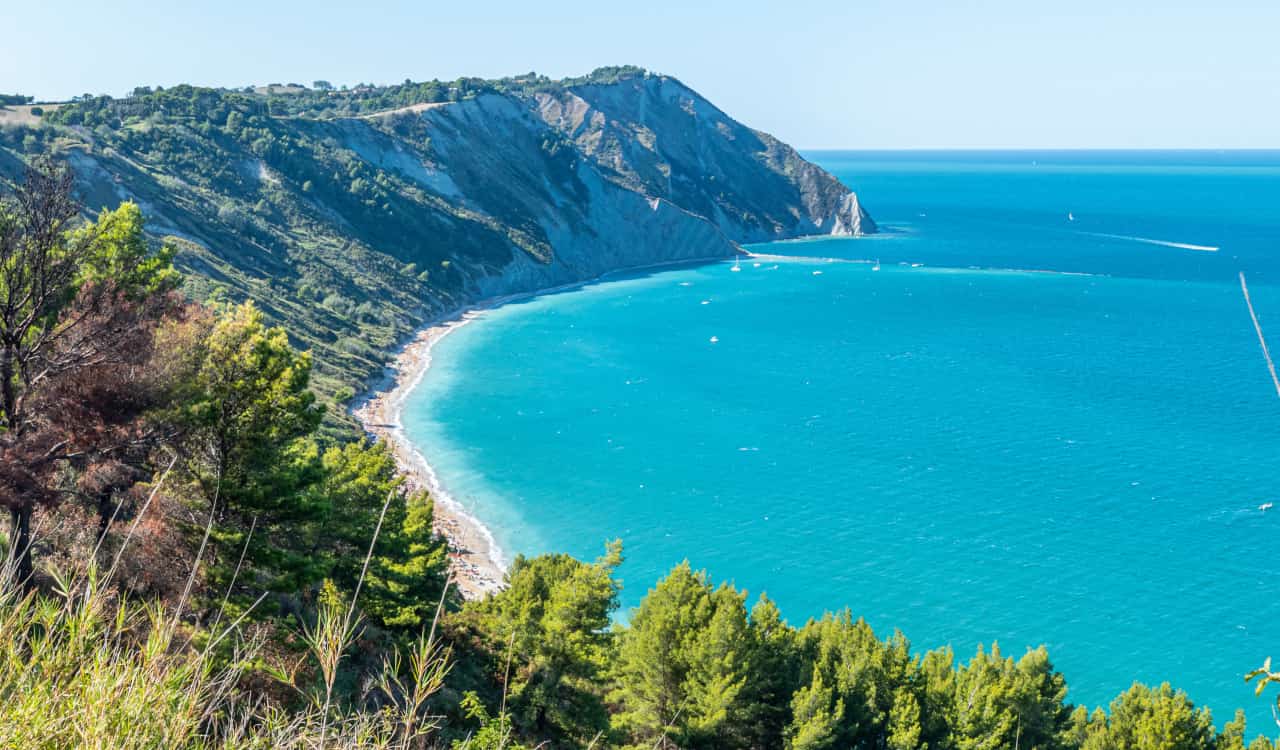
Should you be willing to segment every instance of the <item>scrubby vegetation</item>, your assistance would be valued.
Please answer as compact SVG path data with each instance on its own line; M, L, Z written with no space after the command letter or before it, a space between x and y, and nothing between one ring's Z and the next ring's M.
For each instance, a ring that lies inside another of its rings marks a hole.
M0 117L0 191L9 190L32 160L51 155L73 165L78 196L92 213L132 200L147 213L149 235L172 246L187 298L218 302L255 301L267 324L284 327L294 347L314 353L310 383L323 403L343 402L379 377L392 350L427 320L487 292L504 268L535 284L558 251L567 254L551 280L597 271L572 258L580 241L618 237L617 226L633 227L648 198L660 197L689 212L688 223L717 222L725 236L691 234L711 255L730 251L724 237L787 235L812 212L832 212L848 190L778 142L713 114L714 108L668 78L657 77L676 97L635 86L607 89L610 85L651 79L638 67L613 67L559 82L533 73L496 80L465 79L335 88L326 82L226 89L189 86L141 87L124 97L88 96ZM328 409L321 429L335 434L354 426L343 409ZM584 129L573 124L577 96L594 109ZM624 101L650 102L634 109Z
M1242 713L1217 730L1209 713L1169 686L1134 685L1104 709L1070 705L1065 680L1042 647L1011 657L994 645L961 662L948 648L918 654L900 632L884 638L846 609L793 628L769 599L712 582L685 562L654 586L623 624L618 619L620 543L611 543L593 563L554 554L513 562L505 590L478 601L461 602L449 585L447 544L433 532L431 498L408 489L386 450L349 432L321 433L322 408L310 388L311 359L251 303L193 303L179 295L172 248L147 241L140 209L130 202L82 223L65 167L38 159L13 196L0 204L0 499L11 513L0 599L0 746L148 748L761 748L975 748L1243 750L1247 737ZM1275 748L1259 736L1247 748Z
M126 98L84 96L44 114L42 125L0 128L0 177L16 181L29 159L53 153L77 161L84 200L93 208L117 205L121 189L171 222L149 229L170 239L178 266L189 272L186 292L197 299L256 300L268 323L287 324L294 345L317 352L313 382L325 397L359 386L381 368L389 350L430 315L453 306L464 280L464 268L505 265L515 247L545 260L547 244L532 231L442 200L395 166L370 158L359 149L391 149L393 135L412 135L424 145L428 140L409 120L374 119L356 133L342 119L415 105L463 100L484 93L554 85L544 78L440 81L352 89L267 87L262 92L177 86L167 89L140 88ZM343 412L332 411L330 421L345 422Z
M141 87L125 98L86 95L43 114L42 125L0 128L0 179L18 180L27 161L50 153L78 160L83 197L92 209L119 204L120 187L171 223L149 227L152 233L168 237L177 265L187 271L186 294L197 299L256 300L267 323L287 326L293 345L316 352L312 383L326 400L356 389L380 370L390 350L429 316L455 306L468 267L503 265L516 247L544 260L550 255L540 229L500 216L487 216L443 200L400 170L360 150L391 149L392 138L405 135L425 145L430 138L410 119L368 118L366 130L352 131L344 120L419 105L460 101L488 93L524 93L645 74L639 68L609 68L580 79L558 82L533 74L492 81L468 79L334 89L333 85L251 87L240 90L176 86L169 89ZM350 427L344 412L331 409L326 419ZM563 144L544 143L550 160Z
M118 99L106 95L78 97L57 119L64 124L95 125L136 116L147 116L165 110L166 105L189 97L191 91L201 91L234 102L233 106L249 106L261 114L319 119L342 118L389 111L414 105L462 101L487 93L509 93L526 94L588 84L605 85L647 74L644 69L633 66L607 66L583 76L557 80L532 72L500 79L462 78L449 82L437 80L415 82L407 79L402 83L387 85L367 83L337 87L326 81L315 81L310 88L294 83L232 89L203 89L187 86L164 88L138 87L127 97ZM188 117L202 117L202 107L200 113L187 109L180 113ZM32 97L9 97L19 104L32 101Z
M187 87L177 87L120 100L98 98L67 105L45 115L54 127L0 129L0 144L28 156L48 153L89 154L109 172L124 175L130 192L158 211L179 218L178 225L152 228L170 237L180 266L190 271L187 294L200 299L261 300L259 309L270 323L288 323L294 344L320 353L316 384L328 395L343 386L354 387L380 367L386 351L430 313L428 287L438 304L447 304L459 281L449 270L451 232L433 220L432 199L400 176L372 167L328 134L307 122L269 116L271 97ZM115 205L119 198L104 185L84 196L91 205ZM488 251L495 257L501 249L496 243Z

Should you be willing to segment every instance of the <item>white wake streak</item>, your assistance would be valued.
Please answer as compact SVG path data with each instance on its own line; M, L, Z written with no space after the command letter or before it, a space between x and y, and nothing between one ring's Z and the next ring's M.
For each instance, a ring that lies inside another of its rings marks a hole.
M1157 239L1095 232L1080 232L1087 235L1168 247L1205 252L1217 252L1221 249L1216 246L1197 245L1188 243L1182 243Z

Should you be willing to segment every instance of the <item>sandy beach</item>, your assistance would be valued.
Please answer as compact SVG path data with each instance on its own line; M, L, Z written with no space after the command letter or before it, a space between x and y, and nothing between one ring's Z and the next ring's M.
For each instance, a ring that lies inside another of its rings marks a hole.
M427 489L435 500L435 528L448 541L455 584L467 599L476 599L502 588L504 570L495 545L487 528L445 492L427 461L404 434L401 416L404 400L429 369L432 347L445 336L481 314L485 308L477 308L451 316L421 331L401 349L384 379L360 400L352 412L367 431L389 445L400 469L413 489Z
M435 500L435 524L437 532L448 539L455 583L466 598L477 599L504 587L505 564L488 528L447 493L427 460L408 439L404 432L401 417L404 401L429 370L433 346L447 335L492 309L515 300L575 289L625 274L726 261L725 257L714 256L655 263L617 270L594 278L527 293L519 293L488 299L439 318L402 347L382 379L353 402L352 413L368 433L387 443L411 488L426 488ZM739 251L745 257L751 254Z

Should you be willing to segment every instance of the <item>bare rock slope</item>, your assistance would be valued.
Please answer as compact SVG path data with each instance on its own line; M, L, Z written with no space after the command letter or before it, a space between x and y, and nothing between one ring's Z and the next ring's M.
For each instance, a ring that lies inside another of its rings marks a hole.
M362 122L349 133L348 144L385 168L397 169L457 204L499 221L517 233L508 262L470 277L476 293L487 295L526 291L591 278L613 270L679 260L730 256L737 244L820 234L851 235L873 232L876 227L849 188L775 138L743 126L672 77L646 74L607 84L587 84L528 95L492 94L416 112L387 114L381 127L401 133L400 147L373 153L360 147L358 127L379 128Z

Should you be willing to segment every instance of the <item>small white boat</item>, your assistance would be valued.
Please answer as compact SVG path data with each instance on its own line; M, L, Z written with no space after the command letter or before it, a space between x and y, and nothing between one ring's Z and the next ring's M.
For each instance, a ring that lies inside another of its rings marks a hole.
M1072 212L1068 212L1068 214L1067 218L1069 222L1074 222L1075 218Z
M712 336L709 340L710 343L718 343L719 341L718 337L716 336Z
M879 271L881 268L880 260L878 259L877 259L874 264L871 270L874 271Z
M1273 507L1274 503L1270 502L1266 502L1258 506L1258 510L1265 512L1269 510Z
M823 272L819 270L812 271L812 275L822 275Z
M741 272L740 260L740 256L735 255L735 260L734 264L731 269L732 272Z

